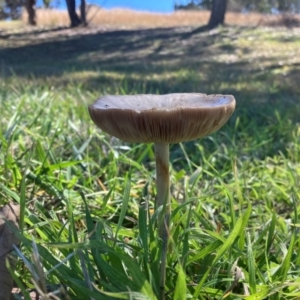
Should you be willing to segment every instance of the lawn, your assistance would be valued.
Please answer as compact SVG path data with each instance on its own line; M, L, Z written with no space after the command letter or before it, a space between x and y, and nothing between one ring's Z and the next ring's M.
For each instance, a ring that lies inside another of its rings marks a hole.
M18 260L14 278L23 292L24 299L29 299L29 289L39 288L41 294L54 293L61 299L157 299L159 294L159 277L160 241L156 232L157 213L154 209L156 188L155 181L155 162L153 145L125 143L100 131L89 118L87 106L104 94L122 94L196 92L211 94L233 94L237 102L236 110L226 125L217 132L203 139L170 146L172 207L170 241L167 263L166 299L300 299L300 239L299 235L300 193L300 28L230 25L210 31L195 30L197 25L189 26L120 29L102 26L72 29L64 27L3 29L0 33L0 100L1 108L0 131L0 205L14 200L21 204L20 237L22 242L20 250L15 250Z

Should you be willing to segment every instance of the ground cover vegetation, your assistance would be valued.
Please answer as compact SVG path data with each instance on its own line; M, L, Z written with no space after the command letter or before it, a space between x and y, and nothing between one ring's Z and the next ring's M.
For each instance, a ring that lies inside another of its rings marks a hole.
M0 38L1 82L0 86L1 108L0 133L0 205L13 201L20 203L20 248L14 250L18 258L17 268L12 274L25 299L30 299L30 289L36 289L48 300L51 293L62 299L156 299L159 294L159 272L160 242L156 232L154 155L152 145L126 144L99 131L91 121L86 107L103 94L119 94L192 92L233 94L237 101L236 111L227 124L215 134L199 140L170 147L172 208L170 242L167 264L166 299L298 299L300 275L299 201L300 153L300 80L299 29L234 26L228 26L205 32L193 31L196 27L189 27L115 30L95 27L73 30L67 28L2 31Z

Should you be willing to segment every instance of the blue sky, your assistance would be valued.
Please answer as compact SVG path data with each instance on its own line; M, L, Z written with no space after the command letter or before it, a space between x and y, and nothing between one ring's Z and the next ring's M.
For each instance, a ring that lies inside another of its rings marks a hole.
M86 2L92 4L97 4L104 8L111 9L109 8L119 7L132 9L136 10L156 12L161 12L165 13L173 11L174 0L90 0ZM64 9L66 8L65 0L52 0L53 6L55 6ZM37 0L37 5L40 6L42 5L42 0ZM76 5L79 6L81 0L76 0ZM186 1L182 0L178 2L184 3Z

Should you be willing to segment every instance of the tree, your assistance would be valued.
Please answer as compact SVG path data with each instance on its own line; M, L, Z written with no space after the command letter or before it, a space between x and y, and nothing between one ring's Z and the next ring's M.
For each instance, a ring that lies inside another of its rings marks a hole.
M209 29L217 27L218 25L222 25L224 22L227 5L227 0L213 0L212 2L212 6L210 19L208 25Z
M80 19L76 11L76 1L74 0L66 0L67 7L70 20L71 24L71 27L76 27L80 25L80 24L85 25L86 25L86 4L85 0L81 0L80 10L81 12Z
M185 0L185 4L176 4L181 2L184 0L175 0L174 10L198 10L196 9L210 10L211 14L209 22L206 28L213 28L219 25L224 23L225 16L226 10L230 11L241 12L248 12L273 13L300 13L300 0L236 0L188 0L190 1Z
M81 18L81 23L85 26L87 25L86 16L86 2L85 0L81 0L80 10Z
M7 18L14 20L19 19L22 13L22 7L24 6L25 2L25 0L0 0L0 19L9 19Z
M50 8L51 0L43 0L44 7L46 8Z
M28 15L28 24L31 25L36 25L36 17L35 8L36 0L26 0L26 8Z

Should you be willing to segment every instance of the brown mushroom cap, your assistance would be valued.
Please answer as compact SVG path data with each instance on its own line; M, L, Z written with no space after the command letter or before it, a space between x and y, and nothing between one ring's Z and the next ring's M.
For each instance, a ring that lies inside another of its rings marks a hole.
M200 138L209 134L219 129L229 119L235 108L235 100L233 96L229 95L210 95L193 93L178 94L154 95L104 96L97 100L94 104L89 106L89 112L91 117L95 124L105 132L127 142L149 143L153 142L170 143L177 143Z

